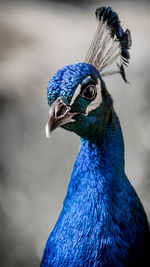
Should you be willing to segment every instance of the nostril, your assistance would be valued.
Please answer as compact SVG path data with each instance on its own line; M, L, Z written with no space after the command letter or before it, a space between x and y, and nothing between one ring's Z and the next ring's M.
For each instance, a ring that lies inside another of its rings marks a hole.
M62 104L58 105L55 109L55 117L60 117L64 115L68 109L67 106L63 105L65 104Z

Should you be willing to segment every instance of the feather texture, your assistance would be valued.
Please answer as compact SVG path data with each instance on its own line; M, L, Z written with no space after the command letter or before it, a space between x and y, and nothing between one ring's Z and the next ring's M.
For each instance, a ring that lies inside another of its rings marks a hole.
M90 47L86 56L85 61L86 62L95 66L100 72L102 76L110 74L110 72L104 72L106 68L107 68L115 62L117 63L119 70L111 71L111 74L119 72L126 83L127 81L124 66L128 65L130 57L129 50L132 44L130 31L127 28L125 32L121 26L120 21L116 12L114 12L110 6L105 6L107 7L102 7L96 10L96 16L99 21L99 25L96 33Z

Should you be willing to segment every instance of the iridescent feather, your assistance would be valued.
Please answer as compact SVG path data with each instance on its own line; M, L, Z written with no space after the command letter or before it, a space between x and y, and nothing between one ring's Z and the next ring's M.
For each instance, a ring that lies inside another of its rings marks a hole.
M102 76L104 76L116 73L120 73L125 82L127 83L126 75L123 67L128 65L130 57L129 50L132 44L130 31L126 28L125 32L121 26L120 21L116 12L114 12L110 6L105 6L107 7L102 7L96 10L95 14L99 22L98 28L90 47L86 56L85 61L86 62L93 65L98 69ZM115 61L119 69L105 72L105 69L109 69L107 68L114 63Z

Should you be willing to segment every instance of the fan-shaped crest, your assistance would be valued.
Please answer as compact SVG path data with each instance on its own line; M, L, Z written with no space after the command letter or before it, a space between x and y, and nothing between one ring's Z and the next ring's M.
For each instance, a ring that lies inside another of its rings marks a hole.
M127 28L125 32L121 26L117 13L113 11L110 6L100 7L102 8L97 9L95 13L97 18L99 21L99 25L96 33L88 51L85 61L90 64L94 65L100 72L102 76L116 73L120 73L125 82L127 82L124 66L128 66L130 55L128 51L132 44L130 31ZM107 68L115 62L120 70L110 71L104 72L106 68Z

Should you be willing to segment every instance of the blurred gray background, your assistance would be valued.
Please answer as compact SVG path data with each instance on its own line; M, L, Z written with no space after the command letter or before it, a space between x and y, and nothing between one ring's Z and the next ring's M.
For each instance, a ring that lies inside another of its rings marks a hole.
M54 225L60 212L73 166L79 147L79 138L73 134L58 128L52 135L50 139L45 138L45 124L49 115L46 97L46 88L49 80L56 71L65 65L83 61L97 26L94 14L96 8L108 3L118 12L124 27L131 30L133 42L131 53L131 60L127 71L128 79L132 85L127 85L122 81L120 76L116 76L105 79L108 88L113 97L116 111L119 115L124 135L126 151L126 173L139 195L150 219L150 122L149 118L150 112L150 55L149 51L150 35L150 4L146 1L72 1L20 1L0 1L0 140L1 144L0 155L0 267L39 266L43 250L50 231Z

